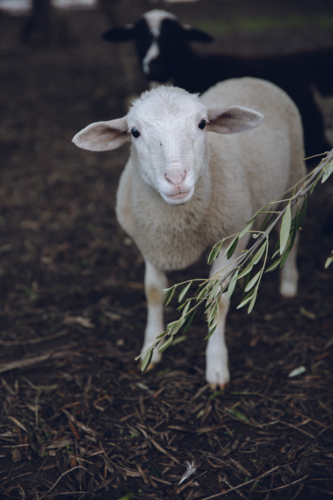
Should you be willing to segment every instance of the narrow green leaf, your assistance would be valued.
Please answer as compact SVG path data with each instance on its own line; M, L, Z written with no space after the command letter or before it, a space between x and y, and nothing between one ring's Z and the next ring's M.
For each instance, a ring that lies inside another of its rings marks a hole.
M164 301L164 305L167 306L170 302L174 294L176 287L177 286L174 286L170 288L162 291L165 293L166 293L166 295Z
M265 273L274 271L279 265L282 259L282 257L281 257L278 259L269 266L265 271Z
M330 176L333 172L333 159L331 159L329 163L326 166L324 170L324 175L323 175L321 183L324 183Z
M282 257L280 263L280 268L282 268L282 267L286 261L288 257L292 247L291 244L289 244Z
M256 213L247 223L247 224L244 229L243 229L239 235L239 239L240 239L250 230L252 226L254 221L258 215L258 213Z
M209 324L214 322L216 316L218 312L218 307L217 303L214 303L209 311L207 315L207 319Z
M280 250L279 252L279 247L274 253L271 258L272 259L274 259L278 254L279 256Z
M280 232L280 255L282 255L284 251L288 241L290 232L291 224L291 210L290 203L286 206L286 210L282 218L282 220Z
M195 292L195 296L199 296L199 295L205 286L207 286L206 283L206 279L203 284L202 282L198 287L197 291Z
M245 422L249 422L249 419L244 415L240 412L234 409L226 408L225 409L226 411L238 419L243 421Z
M303 221L306 214L307 208L307 197L304 197L304 199L301 211L299 217L298 223L298 227L301 227Z
M172 346L174 346L186 340L187 340L187 336L185 335L181 335L183 336L178 336L174 338L173 338L172 342Z
M153 349L151 347L147 352L145 356L141 365L141 372L144 372L147 368L149 365L152 358L153 353Z
M245 289L247 285L251 279L251 272L249 272L242 280L242 291L241 300L242 302L246 295Z
M183 311L182 315L183 319L185 317L187 313L191 303L191 299L189 300L188 300Z
M195 314L195 309L189 316L186 321L185 328L184 326L183 334L185 334L189 329L193 321Z
M250 294L246 296L246 297L237 307L237 309L239 309L243 307L245 305L251 300L253 296L253 292L250 292Z
M230 259L234 252L237 246L239 240L239 236L240 235L236 236L229 246L227 248L224 254L224 256L227 256L227 259Z
M185 323L186 319L187 318L181 318L181 319L175 322L175 323L169 331L170 336L171 335L175 335L183 325Z
M208 284L201 288L201 290L195 294L197 300L200 300L204 298L209 292L214 283L210 282Z
M299 217L298 206L296 212L296 213L292 221L291 228L292 226L292 232L290 242L290 249L293 247L297 234L299 227Z
M167 328L169 331L177 324L178 320L171 322L167 325Z
M220 285L220 280L218 279L217 278L216 282L213 287L210 293L208 298L209 300L213 300L215 298L215 294L216 295Z
M183 289L180 293L178 299L179 302L181 302L184 297L189 289L191 285L193 282L194 281L190 281Z
M228 287L227 296L230 298L233 293L237 282L239 271L239 269L237 269L232 278L230 282Z
M165 350L170 346L173 340L173 337L172 336L164 342L158 349L158 352L162 353Z
M262 271L261 269L250 281L247 285L244 290L246 292L250 291L259 279L261 277Z
M327 269L333 261L333 249L330 254L325 263L325 269Z
M214 399L218 396L222 394L224 394L224 390L220 390L218 391L217 391L210 395L212 396L209 396L209 400L213 400Z
M256 301L257 297L257 290L256 290L250 303L247 313L250 314L252 311Z
M164 332L160 334L155 338L158 339L159 339L165 336L166 332Z
M271 212L272 208L271 208L268 214L266 214L266 216L259 229L261 231L263 231L266 227L266 225L269 219L272 214Z
M251 261L239 275L238 278L239 279L246 275L247 274L252 270L253 266L253 262Z
M260 260L265 251L265 250L267 246L267 238L259 250L257 251L252 260L253 265L257 264Z
M225 240L223 238L223 240L215 244L212 249L209 255L208 260L208 264L211 265L212 263L218 255Z
M312 194L315 188L321 177L320 176L319 174L311 188L310 193L311 194Z
M208 340L211 337L215 330L217 326L217 324L215 325L210 329L208 333L204 339L204 340Z
M182 311L185 307L187 303L186 301L184 302L180 305L177 307L177 311Z
M135 496L135 493L129 493L125 495L118 499L119 500L131 500L132 497Z

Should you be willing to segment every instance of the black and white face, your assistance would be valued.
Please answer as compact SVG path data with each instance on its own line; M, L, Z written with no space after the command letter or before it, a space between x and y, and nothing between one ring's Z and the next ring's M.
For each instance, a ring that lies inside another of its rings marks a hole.
M193 29L187 26L182 26L177 17L170 13L165 11L156 9L146 13L133 25L129 25L123 28L114 28L103 35L104 39L110 41L118 41L134 40L142 70L147 80L164 83L173 78L177 61L178 55L181 50L182 44L187 41L193 41L210 42L213 38L209 35L199 30Z
M164 11L155 10L145 14L135 25L136 36L135 37L136 46L142 69L145 76L148 80L163 83L172 78L176 52L183 39L183 29L175 16Z

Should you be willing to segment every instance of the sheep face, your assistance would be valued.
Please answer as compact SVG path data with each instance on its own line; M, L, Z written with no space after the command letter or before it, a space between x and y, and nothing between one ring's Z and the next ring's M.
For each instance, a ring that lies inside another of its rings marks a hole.
M94 151L113 150L127 141L131 141L131 165L138 170L144 182L154 189L169 205L178 205L188 202L192 197L197 183L209 167L209 147L206 138L206 130L224 134L230 134L249 130L259 125L263 118L261 114L246 108L234 106L222 109L208 108L200 101L197 95L192 95L181 89L173 87L159 87L143 94L140 98L135 101L127 116L121 119L89 125L74 137L73 142L79 147Z
M196 96L177 91L170 91L170 87L166 87L164 92L151 92L145 95L134 104L127 116L128 128L131 134L132 146L132 155L143 180L158 192L169 205L177 205L188 202L194 193L195 187L209 163L209 150L206 139L207 108L200 102Z

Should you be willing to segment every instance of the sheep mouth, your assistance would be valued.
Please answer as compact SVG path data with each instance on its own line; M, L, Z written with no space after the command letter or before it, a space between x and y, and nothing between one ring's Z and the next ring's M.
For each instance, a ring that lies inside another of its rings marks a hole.
M178 194L171 195L167 195L168 197L169 198L175 200L180 200L185 198L189 196L190 190L183 192L176 193Z
M193 193L193 190L189 189L191 190L189 190L185 192L181 192L173 195L169 194L164 194L162 195L165 201L170 205L178 205L187 203L191 198Z

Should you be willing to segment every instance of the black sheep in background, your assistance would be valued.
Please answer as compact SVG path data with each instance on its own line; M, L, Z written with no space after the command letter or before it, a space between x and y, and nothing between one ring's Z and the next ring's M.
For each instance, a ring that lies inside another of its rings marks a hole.
M234 56L226 54L215 54L199 55L187 45L189 41L209 42L213 40L212 36L198 30L182 25L174 14L159 10L153 10L143 15L135 24L111 29L102 35L105 40L112 42L134 41L142 70L148 81L162 83L168 82L194 93L201 93L218 82L227 79L248 76L256 77L271 81L286 91L298 106L303 119L306 152L308 156L322 152L331 148L325 139L323 118L313 96L313 86L324 96L333 95L333 48L299 52L294 54L271 56Z

